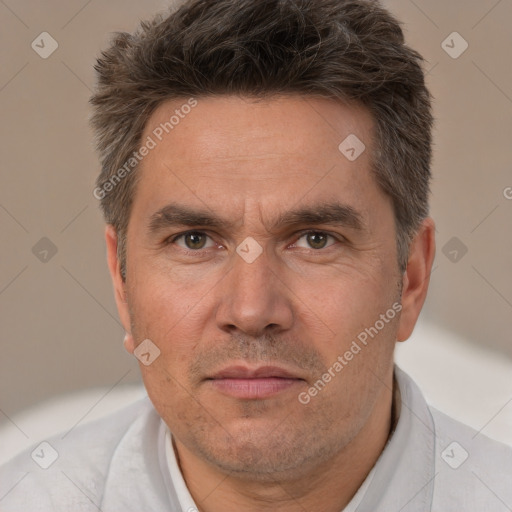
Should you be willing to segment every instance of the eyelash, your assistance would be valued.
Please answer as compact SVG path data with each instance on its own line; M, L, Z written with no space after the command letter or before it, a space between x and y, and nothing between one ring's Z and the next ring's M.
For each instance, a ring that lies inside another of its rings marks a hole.
M292 245L296 244L299 240L306 236L310 234L317 234L326 235L331 238L338 242L346 242L346 240L343 236L338 234L336 235L326 231L317 230L313 230L312 229L299 232L296 241ZM205 235L211 239L212 237L207 233L203 231L194 230L190 230L173 236L165 240L165 245L173 244L178 240L185 237L186 235L195 234ZM191 249L181 248L184 252L196 254L200 253L205 249L199 249L193 250ZM320 249L309 248L312 252L320 252L326 250L334 244L331 244L324 248Z

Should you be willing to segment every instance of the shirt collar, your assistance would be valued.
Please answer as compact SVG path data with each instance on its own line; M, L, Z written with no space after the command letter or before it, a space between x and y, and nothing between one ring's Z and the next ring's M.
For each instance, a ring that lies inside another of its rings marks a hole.
M427 404L420 390L408 375L395 365L394 374L400 396L398 403L400 407L399 416L395 429L374 467L375 471L371 482L357 510L359 512L373 512L377 510L394 510L402 512L427 512L431 510L435 473L435 443L434 422Z
M185 512L197 512L198 509L185 483L181 470L179 466L171 433L170 433L169 429L166 429L165 442L165 450L167 462L167 466L171 477L172 483L182 510Z

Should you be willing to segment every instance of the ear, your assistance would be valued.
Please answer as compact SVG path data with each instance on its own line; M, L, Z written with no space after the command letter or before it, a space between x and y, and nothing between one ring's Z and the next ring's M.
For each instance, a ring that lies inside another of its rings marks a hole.
M430 280L430 276L435 253L435 226L434 221L430 218L426 218L422 223L410 246L408 262L403 277L402 302L402 308L397 337L397 341L404 341L409 338L413 330L425 300Z
M113 284L116 304L121 321L126 333L124 341L124 346L128 352L133 353L135 345L131 332L131 325L128 304L126 298L126 285L122 278L121 274L120 263L117 252L118 241L117 234L114 227L109 224L105 230L105 236L107 251L107 261Z

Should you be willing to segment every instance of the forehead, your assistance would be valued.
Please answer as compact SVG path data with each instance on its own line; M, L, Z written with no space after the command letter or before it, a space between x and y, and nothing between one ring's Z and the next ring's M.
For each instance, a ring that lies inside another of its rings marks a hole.
M272 153L297 157L332 153L347 136L355 135L364 142L367 147L372 145L373 120L368 110L362 106L355 104L348 105L334 100L301 96L284 96L261 99L231 96L216 96L194 100L197 106L188 108L189 99L168 101L158 107L148 121L145 128L145 135L157 138L156 142L162 144L185 161L193 162L237 158L245 159L270 158Z
M347 105L333 100L292 96L260 99L221 96L195 99L196 105L190 109L187 105L194 104L187 98L165 102L157 108L146 124L142 140L153 139L154 147L139 165L139 179L134 202L142 202L152 211L176 199L212 210L238 209L247 210L249 204L257 205L259 215L267 209L286 208L303 200L307 202L341 200L364 213L378 190L370 171L373 146L373 120L367 109L358 105ZM353 147L358 158L348 158L344 151Z

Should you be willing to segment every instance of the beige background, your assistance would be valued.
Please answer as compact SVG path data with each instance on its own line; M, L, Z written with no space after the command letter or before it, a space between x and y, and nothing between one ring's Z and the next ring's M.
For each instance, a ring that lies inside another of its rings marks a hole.
M118 321L105 260L102 220L92 190L98 167L87 122L89 98L94 79L92 65L113 31L133 30L138 22L168 5L165 1L75 0L1 0L0 5L0 100L1 114L0 221L1 245L0 280L0 424L18 412L54 395L98 385L110 388L139 380L137 364L122 349L123 331ZM503 192L512 186L511 142L512 124L512 34L510 30L512 3L508 0L388 0L384 3L403 21L408 42L428 59L428 81L435 98L436 132L432 213L437 221L438 251L424 318L461 335L464 339L512 360L512 200L507 200ZM43 59L30 47L33 40L43 31L50 33L60 47L47 59ZM454 60L443 50L441 43L455 30L470 44L466 52ZM31 251L40 238L49 237L58 252L44 264ZM456 236L469 250L456 264L443 254L443 246Z

